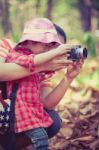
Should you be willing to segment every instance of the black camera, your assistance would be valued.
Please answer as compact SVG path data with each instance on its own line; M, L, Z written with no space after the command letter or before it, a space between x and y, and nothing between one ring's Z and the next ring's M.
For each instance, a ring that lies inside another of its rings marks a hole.
M86 59L88 54L87 48L84 48L80 46L74 46L76 47L72 47L70 53L69 51L69 55L68 59L70 59L74 61L76 61L82 58L82 59Z

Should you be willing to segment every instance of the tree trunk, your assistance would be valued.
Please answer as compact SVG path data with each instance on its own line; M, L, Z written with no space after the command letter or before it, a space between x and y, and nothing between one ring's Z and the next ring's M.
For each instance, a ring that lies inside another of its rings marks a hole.
M36 7L36 15L40 14L39 13L40 8L40 4L41 0L36 0L36 5L35 3Z
M1 21L3 17L3 4L2 0L0 0L0 23L3 21Z
M50 19L51 20L52 20L52 16L53 4L53 0L48 0L47 3L47 11L46 15L47 13L46 17Z
M91 31L91 20L92 12L91 14L92 9L91 8L91 4L90 0L79 0L79 6L78 4L79 8L80 14L83 28L85 32L87 31Z
M2 5L1 4L2 9L1 16L1 23L4 30L4 34L9 35L9 34L11 31L11 25L9 17L9 0L4 0L0 2Z

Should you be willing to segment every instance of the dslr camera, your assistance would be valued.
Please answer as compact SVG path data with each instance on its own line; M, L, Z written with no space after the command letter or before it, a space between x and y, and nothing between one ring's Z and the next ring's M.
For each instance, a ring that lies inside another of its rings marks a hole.
M72 47L70 53L69 51L69 55L68 59L70 59L74 61L76 61L82 58L82 59L86 59L88 54L88 52L87 48L84 48L79 45L80 46L76 46Z

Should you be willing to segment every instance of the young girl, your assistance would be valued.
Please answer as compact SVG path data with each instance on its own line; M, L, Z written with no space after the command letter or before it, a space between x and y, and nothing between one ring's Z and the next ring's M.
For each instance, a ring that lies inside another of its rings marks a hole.
M60 60L55 59L55 61L53 60L50 61L45 64L42 65L38 67L38 66L36 67L34 72L40 72L41 75L43 70L44 72L45 69L46 73L46 74L43 72L43 74L41 82L41 95L44 97L48 95L52 90L52 89L49 73L47 75L47 72L52 71L53 69L53 71L61 69L64 67L64 60L58 61ZM2 70L0 70L0 80L12 80L19 79L26 76L30 75L30 73L27 68L25 68L14 63L4 63L2 62L1 64ZM46 109L47 112L51 117L53 119L53 123L50 127L46 128L47 134L49 139L56 135L61 127L61 120L59 116L56 111L52 109L50 110ZM13 43L7 39L3 38L0 44L0 59L1 57L3 61L8 54L12 50L14 43ZM25 146L30 144L30 142L24 135L24 133L20 134L17 134L17 148L19 149L21 147L25 147ZM54 25L54 26L58 34L59 38L62 43L66 43L66 35L62 28L55 24ZM1 138L3 139L0 138L0 143L1 143L6 140L7 141L8 141L5 134L5 136ZM7 144L3 143L3 146L6 150L5 145ZM6 145L7 149L8 150L8 146L7 147ZM12 149L12 146L11 147Z
M15 127L15 132L17 133L22 132L24 131L26 135L30 138L36 150L47 150L48 146L48 137L44 128L49 126L52 124L52 120L49 115L48 115L44 109L44 107L48 109L53 107L56 102L50 101L46 101L46 99L42 99L40 91L39 78L39 74L34 74L16 81L19 85L18 91L17 92L15 108L15 120L16 118ZM66 54L69 49L65 44L61 45L57 34L53 24L47 19L43 18L39 19L30 20L25 26L24 31L22 37L20 41L15 48L15 52L10 53L7 58L5 62L13 62L18 64L27 68L32 72L35 70L35 67L45 63L53 58L57 56L61 56L65 54ZM12 86L15 81L9 81L8 84L8 95L9 97L10 93Z

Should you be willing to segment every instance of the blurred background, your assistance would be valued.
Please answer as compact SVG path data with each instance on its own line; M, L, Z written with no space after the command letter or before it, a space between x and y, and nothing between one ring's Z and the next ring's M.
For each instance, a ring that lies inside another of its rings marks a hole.
M13 37L16 42L18 40L23 29L23 26L25 22L33 17L47 17L53 21L55 23L59 24L64 29L67 34L68 39L70 40L74 39L86 43L84 44L88 44L90 43L95 49L95 43L99 38L99 1L97 0L48 0L0 0L0 37L4 36ZM93 49L93 55L95 55L95 51Z
M88 48L88 57L84 64L82 71L80 74L70 87L63 99L57 107L56 109L61 116L63 121L62 128L57 136L49 142L51 143L49 149L54 150L95 150L99 150L99 0L0 0L0 38L5 37L9 38L15 42L19 42L18 41L23 30L24 23L28 20L34 17L46 17L50 19L55 23L59 25L63 28L67 35L67 43L74 44L80 44ZM52 79L53 85L55 86L62 76L62 71L56 77Z
M11 38L16 42L18 41L21 34L23 30L23 26L25 22L33 17L46 17L50 19L55 23L60 25L65 31L67 35L68 39L68 41L73 43L80 42L88 46L90 50L90 54L93 56L96 56L98 52L99 47L98 42L99 44L99 1L97 0L47 0L0 0L0 37L5 36Z

